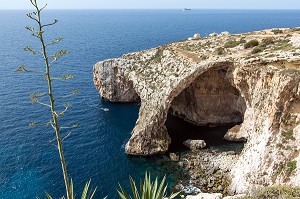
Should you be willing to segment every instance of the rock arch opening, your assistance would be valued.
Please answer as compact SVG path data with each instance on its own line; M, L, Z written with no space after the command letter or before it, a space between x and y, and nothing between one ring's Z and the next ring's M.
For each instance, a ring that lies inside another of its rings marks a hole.
M229 141L224 139L224 136L230 128L237 129L244 119L244 113L246 109L246 103L238 90L233 86L231 74L227 69L221 68L217 69L211 69L198 76L195 80L176 97L173 100L169 109L166 124L169 136L171 137L171 144L169 147L169 151L173 152L182 150L187 148L183 145L184 141L189 139L194 140L205 140L207 147L225 147L224 150L232 150L231 147L237 147L237 150L242 149L242 143L234 146ZM242 139L236 140L234 141L246 141Z

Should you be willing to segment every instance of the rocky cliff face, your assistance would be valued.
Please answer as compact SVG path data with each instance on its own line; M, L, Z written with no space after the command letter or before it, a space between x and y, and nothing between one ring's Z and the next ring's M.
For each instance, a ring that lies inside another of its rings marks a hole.
M237 35L225 35L209 36L199 40L178 42L144 51L125 55L121 58L107 60L97 63L94 67L94 82L102 97L113 102L128 102L140 100L141 104L139 116L131 137L126 146L126 153L136 155L152 155L166 152L171 141L165 126L166 117L169 112L197 125L208 125L215 126L232 123L242 123L227 134L226 139L239 140L248 140L236 163L232 165L230 176L232 180L231 187L234 192L243 192L256 187L284 183L291 183L300 185L300 91L299 87L300 75L300 29L282 29L282 33L276 34L270 30L256 32ZM251 44L253 39L258 40L259 45L254 48Z
M105 62L100 62L95 65L94 70L94 85L99 91L100 96L106 100L113 102L134 102L139 101L139 97L133 88L133 83L126 78L124 73L125 69L122 66L122 60L116 60L109 60Z

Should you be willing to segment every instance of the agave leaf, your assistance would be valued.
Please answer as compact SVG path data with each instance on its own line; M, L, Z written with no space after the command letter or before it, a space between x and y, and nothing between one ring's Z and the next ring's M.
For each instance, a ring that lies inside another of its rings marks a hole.
M151 198L151 182L150 173L148 173L148 177L146 182L147 188L147 197L150 198Z
M96 193L97 187L96 187L89 198L90 199L92 199L93 198L95 193ZM108 197L103 198L106 199Z
M86 184L83 190L82 194L81 199L86 199L87 198L87 194L91 180L89 180Z
M166 177L167 176L164 176L161 182L157 192L157 198L162 198L164 194L163 192L162 194L162 190L165 183Z
M122 193L118 190L117 191L121 199L130 199L130 197L127 197Z
M181 192L175 192L177 193L172 193L170 197L169 195L169 199L172 199L179 195Z
M73 182L71 178L70 184L70 188L69 186L70 190L70 195L71 199L74 199L75 198L74 193Z
M129 176L130 180L131 187L132 189L133 197L136 199L140 199L139 192L138 194L137 188L135 182L132 178L133 177Z
M53 199L51 195L49 193L45 192L45 194L47 198L48 199Z
M156 197L156 195L158 183L158 177L156 177L155 181L152 188L152 197L150 198L155 199Z
M122 195L123 197L122 198L125 197L125 199L130 199L131 197L129 197L129 195L126 193L126 191L122 188L122 186L119 184L119 187L121 189L121 192L120 192L117 190L120 196ZM122 193L121 192L122 192ZM120 194L121 194L121 195Z
M165 196L166 192L167 186L165 186L163 191L162 194L162 198Z

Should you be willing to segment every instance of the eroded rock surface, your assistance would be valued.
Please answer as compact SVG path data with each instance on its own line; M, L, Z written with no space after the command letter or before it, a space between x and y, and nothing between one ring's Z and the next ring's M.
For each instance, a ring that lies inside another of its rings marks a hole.
M247 138L247 142L237 161L230 168L231 190L238 193L250 190L255 187L286 183L300 185L300 94L299 83L300 69L299 28L294 29L282 29L282 33L275 35L271 30L267 30L235 35L226 34L209 36L196 40L179 42L143 51L125 55L121 58L107 60L97 63L94 67L94 82L102 97L113 102L127 102L141 100L139 116L130 139L126 145L126 153L136 155L152 155L166 152L171 141L165 126L165 122L169 111L190 122L200 125L217 125L229 123L241 123L237 134L241 137ZM244 43L254 39L259 40L259 46L252 48L244 48ZM237 44L229 46L225 44L229 42Z

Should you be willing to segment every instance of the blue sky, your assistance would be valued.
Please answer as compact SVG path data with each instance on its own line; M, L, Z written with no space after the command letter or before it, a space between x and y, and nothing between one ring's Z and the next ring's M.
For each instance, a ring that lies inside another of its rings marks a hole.
M300 0L38 0L42 4L46 2L49 4L48 8L55 9L131 9L181 9L186 7L194 9L300 9ZM0 0L0 9L26 9L31 8L29 0Z

